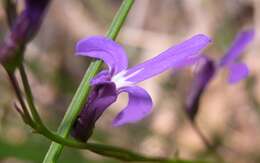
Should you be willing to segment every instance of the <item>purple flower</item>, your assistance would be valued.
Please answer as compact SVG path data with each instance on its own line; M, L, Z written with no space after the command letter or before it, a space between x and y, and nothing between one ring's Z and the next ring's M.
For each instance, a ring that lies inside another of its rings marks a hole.
M19 31L22 36L21 38L25 39L25 41L28 41L33 38L36 33L38 30L42 22L42 20L50 0L25 0L25 9L18 19L17 18L17 23L14 27L15 29L18 25L17 33Z
M199 104L201 96L203 93L209 82L212 78L214 75L216 70L215 67L214 62L206 57L204 58L202 58L199 64L201 64L198 66L200 66L195 78L192 83L192 86L188 96L186 100L186 112L187 112L190 119L193 120L197 113L198 112Z
M254 30L246 30L248 31L243 31L238 34L226 54L217 62L215 62L211 59L207 57L202 57L201 62L201 64L194 80L192 83L192 86L188 97L186 101L186 111L191 120L195 120L194 119L198 111L199 107L200 98L204 91L207 86L216 73L218 71L223 68L224 68L228 69L229 73L228 81L230 84L234 84L240 81L248 76L249 72L248 67L244 64L239 62L239 57L245 49L248 44L253 40L254 34Z
M12 65L13 67L17 66L16 60L22 60L22 55L21 57L22 52L25 47L26 43L32 39L37 32L40 26L47 7L50 1L51 0L25 0L25 8L14 21L11 28L11 32L5 37L4 41L0 46L0 63L7 65Z
M161 73L169 69L194 62L199 57L201 50L205 48L210 42L210 38L201 34L195 36L188 40L163 52L154 58L143 63L128 69L128 61L127 56L123 48L119 44L107 38L100 36L95 36L79 41L76 47L76 53L79 55L90 57L103 60L109 68L102 71L91 81L92 89L90 93L89 98L85 106L74 125L74 129L72 135L76 138L82 141L86 141L91 135L96 121L108 107L110 105L115 102L120 93L124 92L128 93L129 97L128 105L114 118L113 123L114 126L120 126L129 123L137 122L147 116L151 111L153 105L151 97L143 88L136 86L136 84Z

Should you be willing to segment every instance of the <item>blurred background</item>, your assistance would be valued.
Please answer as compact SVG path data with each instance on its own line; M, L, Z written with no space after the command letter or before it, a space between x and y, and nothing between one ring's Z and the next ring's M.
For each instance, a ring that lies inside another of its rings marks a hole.
M246 163L260 163L260 66L259 61L260 57L258 53L260 49L260 0L254 0L153 0L136 0L125 25L119 35L117 41L125 47L128 53L130 67L158 54L165 49L186 39L197 33L203 33L212 37L214 41L205 52L209 56L217 60L224 54L237 32L243 29L255 27L256 35L253 43L248 47L241 59L249 66L250 75L247 79L235 85L227 84L227 71L220 71L207 88L202 98L201 105L196 122L202 133L214 146L214 152L208 149L189 123L184 111L184 103L193 78L192 69L187 69L175 71L170 71L140 84L151 94L155 106L152 114L141 122L117 128L112 127L111 123L116 113L126 105L127 101L126 95L120 95L119 100L108 109L98 121L94 134L90 140L101 143L111 144L130 149L149 155L191 159L223 160L227 162ZM39 110L45 122L51 129L56 130L77 87L90 62L86 57L75 57L74 52L75 43L82 38L93 35L104 35L112 19L122 0L53 0L40 31L37 36L29 45L26 52L26 66ZM25 125L13 107L16 98L7 79L5 71L0 67L0 163L36 163L41 162L48 148L50 141L39 135L33 134L30 128ZM82 162L105 163L123 162L112 159L105 158L87 151L66 148L59 161L63 163ZM3 6L0 6L0 41L8 31Z

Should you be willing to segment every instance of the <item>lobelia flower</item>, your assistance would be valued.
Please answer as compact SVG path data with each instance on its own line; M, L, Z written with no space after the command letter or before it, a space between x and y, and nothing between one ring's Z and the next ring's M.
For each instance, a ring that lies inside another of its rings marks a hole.
M140 82L159 74L171 68L192 63L196 61L200 55L201 50L205 48L210 43L210 39L206 35L199 34L184 42L168 49L157 56L156 57L134 67L127 69L128 65L128 61L127 56L123 48L115 42L107 38L100 36L95 36L79 41L76 47L76 51L77 55L85 56L103 60L109 68L102 71L92 79L91 84L92 88L88 100L76 121L72 132L72 136L81 141L87 141L91 135L96 122L98 119L108 107L110 105L115 102L119 94L124 92L128 93L129 97L128 105L114 118L113 123L114 126L120 126L129 123L137 122L147 116L151 111L153 105L150 95L142 88L134 85Z
M245 49L248 44L253 40L254 34L254 30L246 30L248 31L243 31L238 34L233 42L231 46L224 56L217 62L215 62L211 59L205 56L201 58L201 59L198 71L192 84L188 97L186 101L186 111L188 115L191 120L194 120L199 108L200 99L205 89L211 80L215 75L217 71L224 68L228 70L229 71L228 82L228 83L233 84L234 84L247 77L249 73L248 67L244 64L239 62L239 57Z
M9 20L9 24L13 27L11 27L11 31L5 38L3 42L0 46L0 63L5 65L4 66L8 69L12 70L17 66L19 65L23 57L22 52L25 47L26 43L30 41L34 36L37 32L42 22L45 12L50 1L51 0L25 0L25 8L15 19L16 20ZM7 14L13 14L13 16L9 15L9 19L14 19L14 14L17 11L7 11ZM16 8L12 7L8 7L7 5L7 10L13 10ZM10 5L14 5L13 3L10 3Z

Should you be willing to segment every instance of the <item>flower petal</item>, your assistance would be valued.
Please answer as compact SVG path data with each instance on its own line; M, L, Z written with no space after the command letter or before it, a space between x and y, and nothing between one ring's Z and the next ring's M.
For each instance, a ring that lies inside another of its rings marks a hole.
M14 70L20 63L22 53L17 53L17 51L21 51L28 42L33 39L40 27L49 4L50 0L25 0L25 9L16 16L13 16L12 21L10 17L9 21L11 26L12 26L11 31L10 33L6 35L3 41L4 42L0 44L0 62L1 64L5 64L5 68L7 68L9 72L10 71L14 71ZM6 11L16 13L15 7L14 6L13 11ZM18 3L18 1L14 1L14 3Z
M125 87L120 89L120 92L127 92L129 95L129 99L127 107L122 110L116 117L113 121L113 125L116 126L120 126L129 123L133 123L138 121L142 119L148 115L151 112L153 104L150 95L142 88L136 86L133 86L129 87Z
M243 31L238 34L233 42L231 46L227 52L220 61L220 66L223 66L231 63L237 59L242 53L245 49L248 44L253 40L254 34L255 33L254 30L250 29L252 30Z
M246 78L249 74L249 70L247 66L248 65L246 65L242 63L235 63L237 64L233 64L229 66L229 77L228 81L230 84L234 84L240 81L241 80Z
M207 36L200 34L199 34L184 42L175 46L170 48L154 58L127 70L123 76L123 77L126 81L135 83L140 82L158 74L162 73L162 72L174 67L179 67L188 63L193 59L199 56L200 51L208 45L211 41Z
M110 81L112 76L111 75L108 71L109 70L103 70L100 72L93 78L92 79L90 83L92 86L99 84L101 84L105 82L109 82Z
M216 69L213 61L210 59L206 57L204 57L199 64L199 69L193 81L192 80L192 85L190 91L186 100L186 104L185 109L190 119L193 120L197 114L199 107L200 100L203 93L205 89L211 80L213 78L216 71Z
M118 44L112 40L105 37L99 36L94 36L89 38L81 40L77 43L76 47L76 51L77 55L79 55L86 56L103 60L108 66L110 72L115 73L119 72L127 68L128 64L128 61L127 56L123 48Z
M15 26L14 25L13 29L17 28L16 26L19 26L20 32L21 35L25 34L27 35L23 37L27 37L26 38L28 42L31 38L32 39L39 29L46 11L49 3L50 3L50 0L36 0L38 1L32 0L26 0L25 3L25 9L20 15L16 22Z
M83 109L79 115L74 125L72 133L72 136L81 141L87 141L87 140L92 134L95 124L98 119L109 106L116 101L118 94L117 95L115 84L112 82L103 81L105 82L99 82L99 84L93 85L92 89L88 98L88 100Z

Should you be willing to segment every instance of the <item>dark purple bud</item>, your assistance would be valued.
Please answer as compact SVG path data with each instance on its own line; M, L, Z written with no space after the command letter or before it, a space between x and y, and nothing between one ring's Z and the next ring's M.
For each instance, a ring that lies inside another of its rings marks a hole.
M186 104L186 111L190 119L193 121L198 111L200 102L201 96L203 93L208 84L214 75L216 70L215 66L213 61L207 58L203 58L203 63L201 63L199 70L195 77L195 78L192 83L192 86L187 99Z
M74 125L73 131L72 132L72 136L81 141L86 142L92 134L93 130L95 126L95 123L102 114L110 105L116 101L118 94L117 96L116 88L115 84L112 82L104 82L93 86L88 99L87 103L84 108L81 112L79 116Z
M22 60L23 56L16 56L18 55L22 55L26 44L28 42L32 39L37 32L42 22L45 12L50 1L51 0L26 0L25 3L25 8L18 16L12 26L11 31L5 38L4 41L0 46L0 63L4 65L6 69L13 70L19 65Z
M28 41L32 39L37 32L40 27L41 24L47 8L50 1L51 0L26 0L26 7L24 11L21 15L21 17L20 22L18 19L17 23L19 24L21 31L20 30L22 37L23 35L27 42Z

